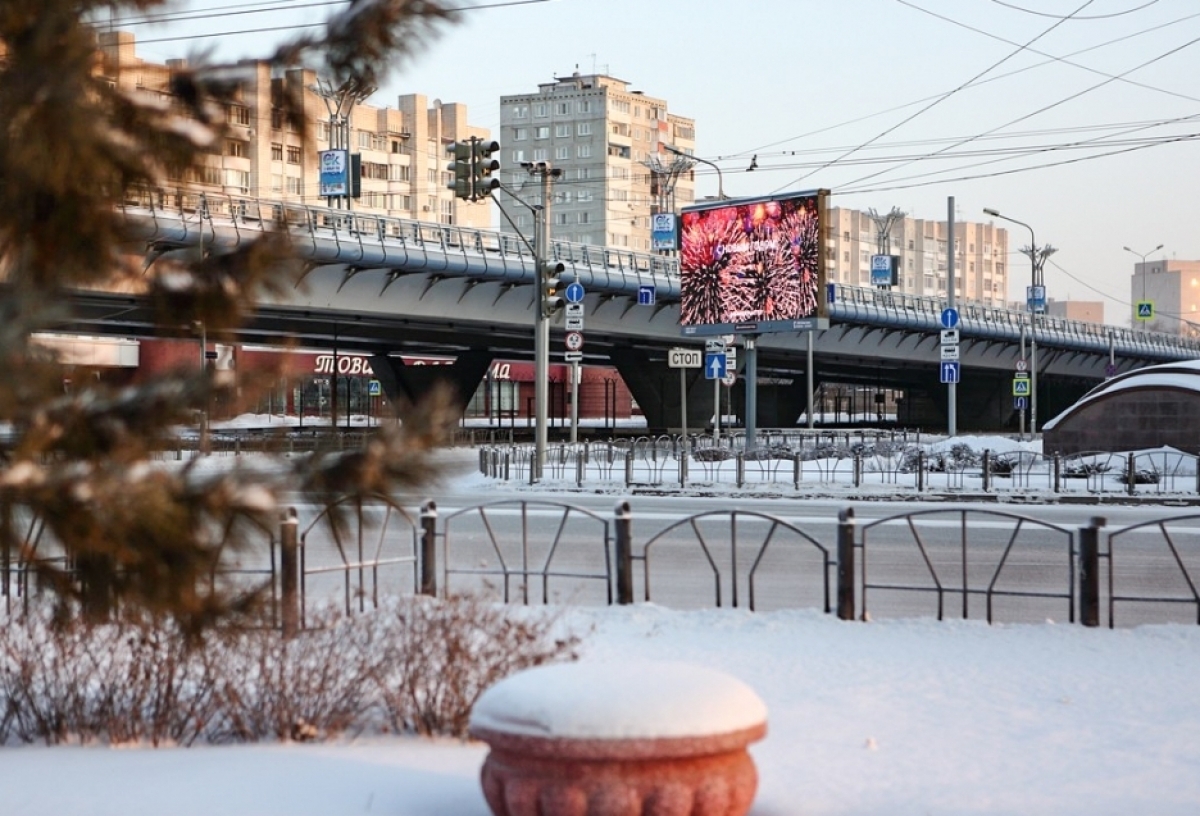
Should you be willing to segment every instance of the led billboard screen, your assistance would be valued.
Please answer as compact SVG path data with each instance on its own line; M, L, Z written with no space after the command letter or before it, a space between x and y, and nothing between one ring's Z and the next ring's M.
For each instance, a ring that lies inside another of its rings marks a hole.
M724 201L683 209L680 218L680 319L684 335L797 331L815 328L817 318L823 316L824 269L820 243L821 229L825 221L825 190L767 198Z

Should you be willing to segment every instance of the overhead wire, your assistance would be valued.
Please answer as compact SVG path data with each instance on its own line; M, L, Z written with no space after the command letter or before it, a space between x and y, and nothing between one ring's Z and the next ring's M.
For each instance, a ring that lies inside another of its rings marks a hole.
M1156 4L1160 0L1149 0L1139 6L1122 11L1104 14L1076 16L1072 19L1083 21L1099 20L1116 18L1140 11ZM1066 19L1062 16L1030 9L1002 0L991 0L995 4L1028 14L1053 19Z
M917 111L868 140L859 146L830 161L827 166L831 166L840 160L875 142L925 113L974 83L993 70L1022 52L1028 46L1049 34L1067 20L1059 20L1021 47L1010 53L950 91L941 95ZM818 168L776 188L773 192L778 192L801 182L822 168ZM1096 0L1086 0L1076 11L1081 11L1091 5Z

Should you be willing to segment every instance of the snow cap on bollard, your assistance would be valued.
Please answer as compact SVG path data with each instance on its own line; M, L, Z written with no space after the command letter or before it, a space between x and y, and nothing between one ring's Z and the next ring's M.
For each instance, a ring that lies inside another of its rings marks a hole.
M470 736L486 741L491 749L480 772L484 795L494 816L634 816L746 816L757 789L757 772L746 747L766 734L766 707L755 692L733 676L707 668L678 662L624 661L617 663L584 662L537 667L509 677L484 692L471 713Z

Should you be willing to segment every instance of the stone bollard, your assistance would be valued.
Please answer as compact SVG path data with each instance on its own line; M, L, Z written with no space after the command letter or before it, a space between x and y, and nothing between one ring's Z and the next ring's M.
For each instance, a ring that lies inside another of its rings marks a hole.
M766 707L746 684L720 671L678 662L624 661L617 663L582 662L538 667L513 675L487 690L472 709L470 735L487 743L491 749L480 774L485 798L494 816L688 816L699 813L709 816L745 816L757 790L757 772L746 747L766 734Z

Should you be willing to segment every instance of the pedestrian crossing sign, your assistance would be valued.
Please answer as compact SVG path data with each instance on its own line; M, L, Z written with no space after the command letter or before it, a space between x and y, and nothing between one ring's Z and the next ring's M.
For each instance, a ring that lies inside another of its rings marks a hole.
M1139 301L1136 305L1136 314L1138 320L1146 321L1154 318L1154 305L1152 301Z
M1029 396L1031 392L1030 387L1031 383L1030 379L1024 378L1020 379L1014 379L1012 392L1014 397L1020 397Z

